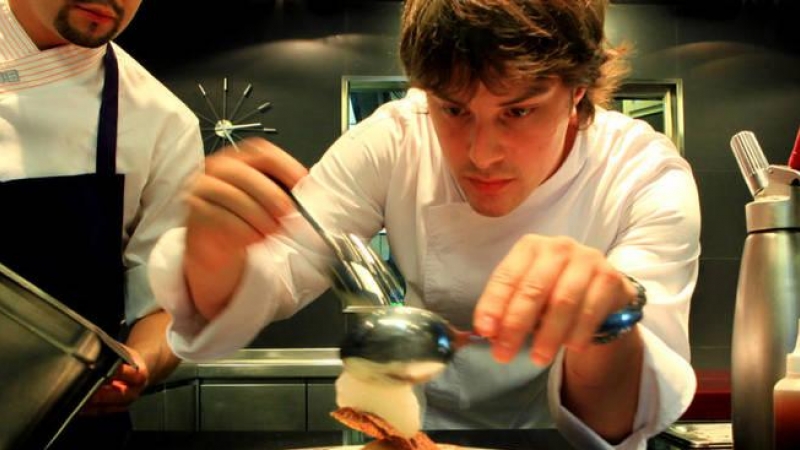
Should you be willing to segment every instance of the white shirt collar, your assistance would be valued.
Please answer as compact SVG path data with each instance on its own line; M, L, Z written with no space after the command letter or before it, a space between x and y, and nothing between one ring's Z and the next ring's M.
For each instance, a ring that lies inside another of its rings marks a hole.
M17 20L6 0L0 0L0 93L17 91L55 82L97 68L105 51L104 47L92 49L69 44L41 51L33 42Z

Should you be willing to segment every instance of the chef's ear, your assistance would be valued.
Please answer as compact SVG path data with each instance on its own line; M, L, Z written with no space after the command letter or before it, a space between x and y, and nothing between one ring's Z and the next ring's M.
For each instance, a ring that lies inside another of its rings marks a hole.
M578 105L585 95L588 89L584 86L580 86L573 89L573 105L576 106Z

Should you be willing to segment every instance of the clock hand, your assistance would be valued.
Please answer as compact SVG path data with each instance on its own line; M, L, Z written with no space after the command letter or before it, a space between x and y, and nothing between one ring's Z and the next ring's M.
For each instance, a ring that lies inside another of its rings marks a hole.
M235 120L241 106L244 100L249 97L253 89L252 84L248 84L244 90L239 100L233 110L230 117L232 121Z
M237 152L241 151L234 139L233 140L231 133L227 130L223 130L224 134L233 147Z
M263 124L259 123L251 123L247 124L231 125L224 127L228 130L234 130L241 129L254 128L263 127Z
M258 113L262 113L271 107L271 102L265 102L257 107L257 108L239 119L240 120L244 120L249 118Z
M200 85L198 82L198 88L200 91L202 96L213 115L216 119L217 121L222 120L214 107L211 103L204 88L201 83Z

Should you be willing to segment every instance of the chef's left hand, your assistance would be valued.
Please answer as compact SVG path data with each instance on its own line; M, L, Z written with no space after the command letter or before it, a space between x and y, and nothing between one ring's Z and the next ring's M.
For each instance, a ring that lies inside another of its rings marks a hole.
M124 363L120 365L113 377L101 386L89 399L80 412L83 415L93 416L126 411L129 407L141 394L148 384L149 372L142 357L139 352L129 347L126 347L137 367Z
M514 358L527 338L533 333L533 345L530 356L534 363L543 367L551 362L563 344L570 350L582 351L591 345L593 335L609 314L624 307L636 299L637 289L627 278L610 264L602 253L568 238L527 235L520 239L494 270L477 304L474 316L474 329L479 334L491 339L493 356L499 361L507 362Z

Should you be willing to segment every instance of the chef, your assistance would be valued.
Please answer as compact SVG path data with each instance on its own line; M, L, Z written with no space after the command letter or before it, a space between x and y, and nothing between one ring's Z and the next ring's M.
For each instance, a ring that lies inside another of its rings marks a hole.
M329 286L322 270L326 249L265 172L287 185L323 227L368 238L385 226L394 261L407 282L407 304L429 308L459 326L489 338L490 344L474 344L458 352L443 374L424 387L424 429L557 427L577 448L645 449L646 441L678 418L691 402L696 383L689 360L688 311L698 271L700 217L697 190L690 167L668 138L643 122L603 108L626 71L619 51L604 40L605 0L534 1L530 0L406 0L402 11L399 54L412 87L404 98L386 104L339 139L308 172L287 154L264 141L241 142L242 152L225 152L208 159L206 172L189 191L190 212L185 228L168 231L152 253L150 268L156 298L175 317L168 339L178 354L195 360L223 355L247 344L265 324L291 316ZM612 311L645 304L643 320L628 332L595 344L594 333Z
M123 365L113 379L100 388L56 444L68 449L76 435L79 442L111 435L119 437L131 427L126 409L147 386L165 377L179 362L163 341L168 316L155 304L146 279L146 260L155 242L164 231L180 223L184 213L178 193L186 179L202 169L203 155L198 121L188 108L111 40L126 28L140 6L140 0L0 0L0 204L4 210L0 222L0 262L125 343L137 366Z

